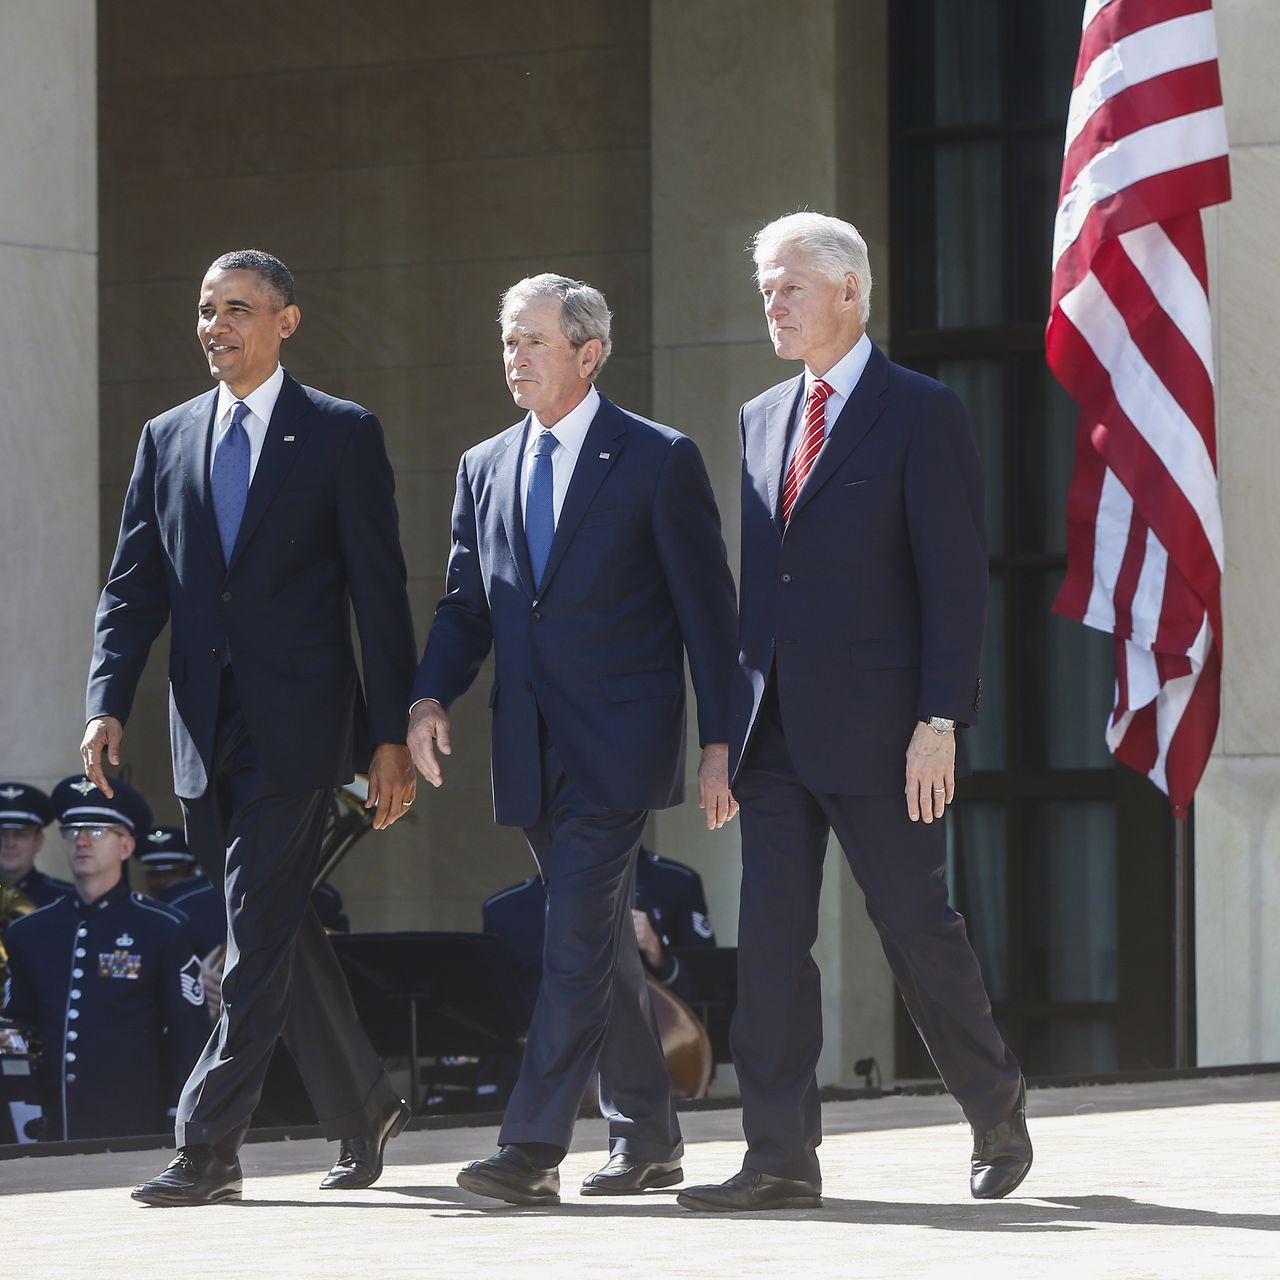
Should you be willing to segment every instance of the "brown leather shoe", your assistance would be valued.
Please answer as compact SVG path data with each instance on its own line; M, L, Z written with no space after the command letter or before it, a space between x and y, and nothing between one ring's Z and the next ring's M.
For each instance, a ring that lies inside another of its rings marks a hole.
M457 1175L457 1185L473 1193L520 1205L555 1205L560 1203L560 1181L558 1168L538 1168L519 1146L505 1145L494 1156L468 1164Z
M677 1195L677 1204L694 1212L742 1212L779 1209L819 1208L823 1206L820 1180L804 1180L781 1178L757 1170L744 1168L723 1183L692 1187Z
M402 1099L396 1108L384 1117L372 1131L341 1140L339 1158L319 1185L321 1189L362 1189L371 1186L382 1175L385 1149L388 1142L402 1132L411 1118L410 1108Z
M581 1194L589 1196L628 1195L641 1193L648 1189L669 1187L682 1182L684 1177L680 1160L665 1162L649 1162L636 1160L625 1152L614 1153L603 1168L587 1176L581 1187Z
M242 1193L242 1172L237 1158L233 1156L228 1161L207 1144L180 1147L175 1157L160 1175L135 1187L131 1194L134 1199L147 1205L176 1207L215 1203L226 1200L240 1200Z
M974 1130L974 1147L971 1162L971 1193L974 1198L995 1199L1006 1197L1021 1184L1032 1165L1033 1151L1025 1116L1026 1096L1024 1079L1020 1083L1017 1099L1013 1108L1006 1118L992 1129L982 1131Z

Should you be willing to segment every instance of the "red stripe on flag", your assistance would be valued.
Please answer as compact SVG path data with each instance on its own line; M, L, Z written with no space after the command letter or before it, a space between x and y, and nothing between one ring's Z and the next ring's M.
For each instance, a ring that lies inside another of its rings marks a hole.
M1114 0L1098 13L1083 33L1073 86L1078 85L1089 67L1102 52L1122 39L1160 23L1210 9L1212 0L1127 0L1123 3Z

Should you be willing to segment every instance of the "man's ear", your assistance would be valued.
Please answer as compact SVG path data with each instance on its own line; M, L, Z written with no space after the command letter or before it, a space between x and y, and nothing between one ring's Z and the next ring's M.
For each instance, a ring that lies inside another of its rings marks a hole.
M580 374L585 379L589 379L598 366L603 352L603 342L598 339L590 339L580 348Z
M299 326L301 317L300 310L297 305L291 304L281 309L279 313L279 330L282 341L290 337Z

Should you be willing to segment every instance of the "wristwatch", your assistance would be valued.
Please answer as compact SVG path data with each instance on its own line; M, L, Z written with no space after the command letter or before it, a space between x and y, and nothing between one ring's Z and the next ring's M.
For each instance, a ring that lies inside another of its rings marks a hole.
M944 734L954 732L957 722L953 719L935 716L931 716L926 722L937 734Z

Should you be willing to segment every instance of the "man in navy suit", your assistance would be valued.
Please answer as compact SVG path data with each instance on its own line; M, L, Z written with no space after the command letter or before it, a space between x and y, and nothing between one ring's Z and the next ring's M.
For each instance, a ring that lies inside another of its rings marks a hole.
M174 777L191 846L212 881L225 887L229 933L220 1020L184 1091L176 1118L177 1158L162 1175L134 1190L148 1204L207 1203L241 1194L239 1152L277 1037L284 1036L327 1136L343 1145L323 1187L368 1186L381 1172L384 1145L409 1119L359 1023L341 970L309 901L329 792L367 763L376 829L389 827L414 800L415 780L405 740L405 707L416 658L391 473L378 420L359 406L302 386L280 367L280 347L301 321L291 274L280 260L254 249L218 257L200 285L197 336L217 388L148 422L142 433L112 568L98 608L82 753L87 776L111 796L103 763L118 763L123 730L151 644L169 619L170 724ZM360 632L364 682L359 679L349 624L353 609Z
M866 336L871 280L865 244L850 223L802 212L767 225L754 240L757 278L775 351L783 359L804 361L805 371L744 405L739 419L743 457L740 657L730 704L731 778L742 812L743 870L739 932L739 993L732 1034L748 1149L743 1169L722 1185L690 1188L678 1198L690 1210L724 1211L820 1206L820 1111L815 1072L822 1040L819 976L813 957L824 854L831 830L841 843L914 1023L975 1132L970 1190L983 1199L1006 1195L1023 1179L1031 1161L1021 1069L997 1029L963 919L948 905L943 817L956 789L956 727L977 717L987 578L981 468L966 411L947 387L890 363Z
M700 801L713 830L730 818L726 705L736 632L733 589L713 495L699 451L686 436L628 413L601 396L593 384L610 350L610 315L600 291L567 277L545 274L518 282L504 297L500 318L507 381L523 421L463 454L459 470L446 583L414 685L409 741L418 768L433 786L443 782L438 752L451 753L448 707L469 687L492 646L497 674L490 693L495 820L523 828L548 889L544 972L520 1073L505 1115L498 1155L467 1165L457 1179L468 1190L518 1204L557 1203L559 1170L583 1091L599 1067L602 1111L609 1117L611 1159L583 1185L586 1194L628 1194L681 1181L682 1144L632 925L637 850L648 811L681 802L685 769L685 655L692 673L701 745Z

